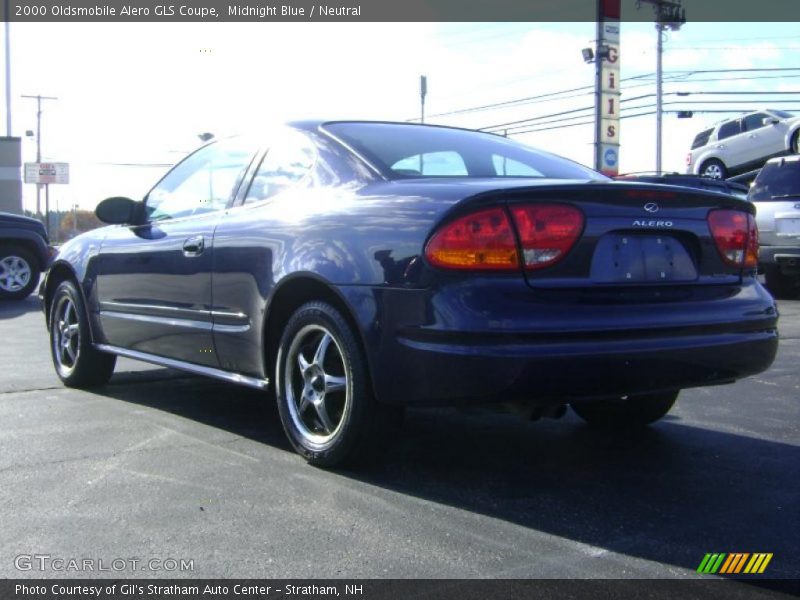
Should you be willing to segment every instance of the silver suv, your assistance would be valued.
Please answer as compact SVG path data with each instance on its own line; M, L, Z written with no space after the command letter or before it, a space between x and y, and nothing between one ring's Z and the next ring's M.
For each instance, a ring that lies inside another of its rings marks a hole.
M748 194L748 199L755 204L757 211L757 222L760 240L759 263L760 269L764 271L768 288L776 295L783 295L797 290L800 285L800 156L770 159L758 174Z
M785 111L771 109L748 113L736 118L723 121L699 133L695 138L687 158L687 173L716 178L724 178L759 168L768 158L799 152L798 143L798 133L800 129L800 116L795 116Z

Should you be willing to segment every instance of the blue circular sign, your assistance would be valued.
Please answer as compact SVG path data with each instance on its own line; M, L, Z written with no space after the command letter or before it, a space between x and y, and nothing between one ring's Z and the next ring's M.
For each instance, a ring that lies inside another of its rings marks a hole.
M611 167L616 166L618 158L617 151L613 148L608 148L604 154L604 161L607 165Z

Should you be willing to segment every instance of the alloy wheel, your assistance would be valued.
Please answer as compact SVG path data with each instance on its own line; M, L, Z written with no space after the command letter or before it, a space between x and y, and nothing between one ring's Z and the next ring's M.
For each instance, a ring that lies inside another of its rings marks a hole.
M29 283L31 278L32 272L31 268L27 261L20 257L14 255L10 255L3 258L0 262L0 290L7 292L17 292L25 288Z
M344 357L339 344L328 329L321 325L310 324L299 330L292 341L285 364L284 379L285 391L290 416L298 432L309 444L322 446L330 443L341 429L351 405L351 393Z
M704 176L716 179L722 179L723 177L722 168L717 163L712 163L705 167L703 174Z
M66 295L60 298L53 313L53 321L52 326L53 330L52 341L54 354L60 370L67 374L74 370L80 355L80 328L79 319L75 304L70 297Z

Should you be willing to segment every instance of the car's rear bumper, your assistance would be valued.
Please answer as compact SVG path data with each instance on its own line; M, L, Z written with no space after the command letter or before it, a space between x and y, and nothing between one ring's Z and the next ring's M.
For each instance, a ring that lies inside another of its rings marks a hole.
M445 292L380 291L373 320L362 323L375 392L381 401L398 404L425 405L515 401L567 402L574 399L611 396L727 383L766 370L773 361L778 347L777 312L772 297L752 278L745 285L707 300L686 301L683 306L672 304L600 305L590 306L554 304L529 299L526 318L519 314L519 298L485 295L481 300L474 294L453 295ZM574 312L572 329L565 327Z
M759 265L777 265L781 272L787 275L796 275L800 276L800 246L761 246L759 250Z

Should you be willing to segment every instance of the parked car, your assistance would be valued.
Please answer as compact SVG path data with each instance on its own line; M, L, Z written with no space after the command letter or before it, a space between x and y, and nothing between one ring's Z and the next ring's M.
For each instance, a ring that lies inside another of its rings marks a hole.
M777 311L772 297L756 280L757 235L752 204L721 194L612 180L570 161L488 133L408 123L313 121L293 124L253 142L237 138L205 145L171 170L143 199L109 198L97 205L97 217L114 225L80 235L62 248L41 289L56 373L67 386L102 386L109 378L120 355L274 392L284 430L295 449L313 464L332 465L369 456L398 423L404 407L495 402L526 407L532 415L559 416L569 403L585 421L603 425L645 425L667 414L682 388L728 383L769 368L777 348Z
M0 211L0 300L16 300L28 297L36 288L42 272L48 265L52 252L44 225L36 219Z
M699 133L695 138L687 158L687 173L722 179L761 167L767 159L791 153L798 154L798 133L800 129L800 117L785 111L768 109L745 114L739 117L723 121Z
M761 170L750 190L748 198L757 207L757 223L759 228L761 244L759 255L759 262L765 275L767 285L773 293L783 295L797 290L800 285L800 155L769 160Z
M748 193L748 187L740 183L731 182L721 179L717 179L705 176L674 173L632 173L617 176L613 178L622 181L634 181L695 188L710 191L732 195L745 200Z

